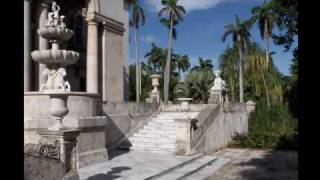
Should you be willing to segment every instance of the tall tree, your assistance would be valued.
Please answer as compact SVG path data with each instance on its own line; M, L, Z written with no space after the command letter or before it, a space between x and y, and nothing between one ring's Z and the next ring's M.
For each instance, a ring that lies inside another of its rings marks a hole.
M193 71L198 71L207 70L212 71L213 67L212 61L213 60L209 59L204 60L203 58L199 57L198 61L199 63L200 64L195 66L190 70Z
M265 2L265 0L262 6L260 6L254 7L251 12L252 12L253 16L253 21L258 21L258 25L260 30L260 33L263 40L264 38L265 44L265 49L266 65L270 64L269 63L269 40L272 34L273 29L276 22L277 17L273 11L272 4L268 3Z
M179 76L180 77L181 77L180 75L181 71L184 72L188 71L188 70L190 67L189 57L186 55L177 55L176 60L177 58L177 65Z
M298 34L298 0L271 0L270 3L272 4L273 12L276 14L277 18L277 24L280 30L280 34L273 34L272 37L273 38L275 43L279 45L283 45L284 46L286 51L290 49L294 41Z
M238 49L239 53L239 88L240 98L240 102L243 102L243 61L247 46L250 41L250 34L249 30L253 24L253 20L251 19L243 21L240 20L239 16L235 15L236 19L236 23L234 24L230 24L225 26L226 30L222 38L222 41L225 42L227 36L232 35L232 39L234 44Z
M164 75L164 102L166 103L168 102L169 94L170 73L171 58L172 38L173 25L174 21L182 21L183 17L186 12L183 6L179 5L178 4L178 0L162 0L161 2L164 7L160 10L158 14L159 16L163 16L163 15L169 20L170 24L169 32L168 49L166 63Z
M237 84L238 74L238 57L239 57L237 48L232 47L234 48L227 48L219 57L219 67L222 73L222 77L223 77L226 79L227 87L230 87L231 95L231 100L234 101L235 101L236 96L235 92L235 88Z
M152 42L150 51L146 53L144 57L147 58L148 64L152 65L153 69L153 73L157 73L158 72L163 71L164 63L164 62L166 58L166 50L162 48L158 47L153 43Z
M172 24L172 37L173 39L177 39L177 31L175 27L177 26L179 22L178 20L174 20ZM160 23L164 25L165 26L170 30L170 20L169 20L165 18L161 18L160 21Z
M130 25L133 26L134 32L135 45L136 57L136 102L139 102L140 100L141 88L141 82L140 57L140 52L138 40L138 28L139 28L141 24L142 27L145 23L145 16L144 11L140 5L139 4L138 0L127 0L131 8L132 6L132 18L130 21Z

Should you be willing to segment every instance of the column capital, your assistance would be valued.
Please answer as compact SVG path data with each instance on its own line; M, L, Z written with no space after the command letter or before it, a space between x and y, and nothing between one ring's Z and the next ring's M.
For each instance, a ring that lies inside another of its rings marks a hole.
M88 25L91 25L98 26L98 22L94 19L86 19L86 23L87 21Z

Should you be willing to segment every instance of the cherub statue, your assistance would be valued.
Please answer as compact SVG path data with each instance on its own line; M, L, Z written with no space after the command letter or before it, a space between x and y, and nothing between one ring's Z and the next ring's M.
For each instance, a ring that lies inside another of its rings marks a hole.
M59 68L54 66L50 68L52 69L45 68L44 72L43 70L43 75L46 79L46 84L43 85L40 90L41 92L45 90L60 90L70 92L70 86L69 82L64 80L64 78L66 75L66 73L65 68Z
M48 17L46 26L56 26L58 25L59 17L60 6L58 5L57 4L57 3L53 1L52 4L51 10L53 11L48 13Z

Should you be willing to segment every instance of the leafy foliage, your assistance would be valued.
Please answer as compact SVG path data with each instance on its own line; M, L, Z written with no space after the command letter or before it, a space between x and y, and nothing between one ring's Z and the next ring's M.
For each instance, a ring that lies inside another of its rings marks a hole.
M196 103L207 103L209 98L209 91L213 84L214 78L213 79L214 76L212 70L204 69L203 70L191 71L186 77L185 81L178 84L174 90L175 96L176 97L189 97L193 98L193 102Z
M235 134L234 138L234 142L231 146L250 148L285 149L297 149L297 134L298 136L297 127L297 120L293 118L287 106L285 105L277 105L267 109L265 99L261 99L257 104L257 108L250 119L249 124L249 130L248 134L244 135Z

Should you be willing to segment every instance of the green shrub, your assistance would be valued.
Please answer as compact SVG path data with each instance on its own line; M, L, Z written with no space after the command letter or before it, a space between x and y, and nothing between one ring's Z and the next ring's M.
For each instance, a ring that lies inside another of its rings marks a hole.
M287 105L272 106L268 108L264 100L260 100L257 104L256 109L249 120L249 130L248 134L244 135L236 134L233 139L234 141L231 146L235 147L273 149L297 149L298 145L297 139L298 135L298 125L297 120L293 118L291 114Z

